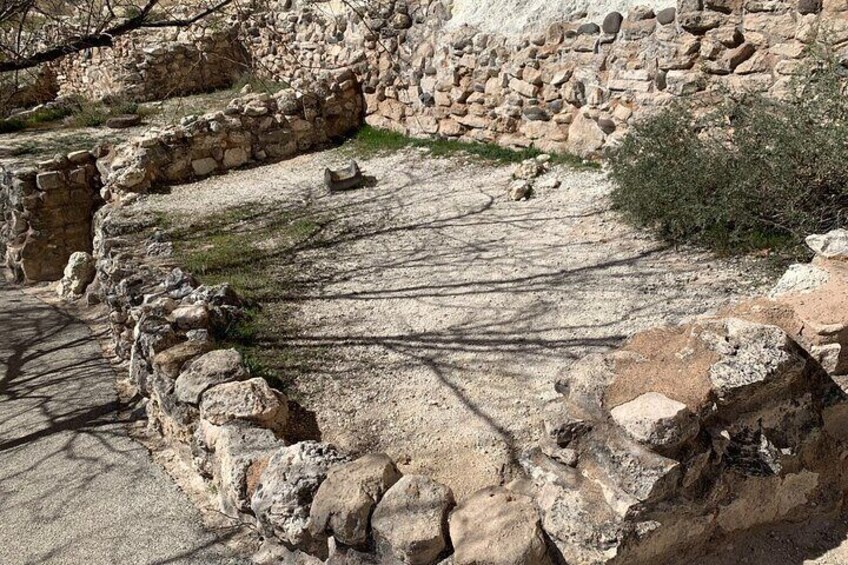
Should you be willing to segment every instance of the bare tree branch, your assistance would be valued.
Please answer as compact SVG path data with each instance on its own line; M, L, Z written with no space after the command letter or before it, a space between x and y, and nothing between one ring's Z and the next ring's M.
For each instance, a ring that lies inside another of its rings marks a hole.
M109 2L102 6L97 2L93 1L86 12L79 14L90 19L85 27L94 31L74 36L71 29L66 36L60 38L50 46L27 53L24 44L24 30L29 25L34 25L29 20L34 10L38 10L40 18L50 21L61 22L65 14L56 14L38 7L36 0L13 0L0 6L0 25L21 18L16 26L15 45L3 44L1 50L5 55L5 59L0 61L0 74L31 68L91 48L112 46L116 38L141 29L152 28L186 28L222 10L234 2L234 0L222 0L189 17L171 18L154 17L154 9L160 5L160 0L146 0L134 15L125 18L118 23L113 23L116 19L114 7ZM35 43L31 39L28 44Z

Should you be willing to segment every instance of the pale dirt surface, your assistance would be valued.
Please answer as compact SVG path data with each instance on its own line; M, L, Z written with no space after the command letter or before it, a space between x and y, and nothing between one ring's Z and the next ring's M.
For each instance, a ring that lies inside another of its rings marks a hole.
M329 196L321 184L323 166L345 164L345 148L301 156L279 164L238 172L173 189L172 194L149 196L138 207L196 217L250 202L259 209L280 203L330 219L323 232L323 245L305 249L299 258L305 291L294 290L285 298L298 304L296 345L331 358L309 374L289 376L292 396L316 414L324 440L353 451L384 450L399 462L403 472L428 474L450 485L460 499L478 488L507 481L516 474L515 456L537 437L540 406L556 396L552 383L576 359L590 352L609 350L635 331L712 310L734 297L759 292L751 265L716 260L690 250L671 251L655 240L620 223L607 207L608 184L603 173L555 170L564 186L540 191L532 201L513 202L505 197L512 168L484 165L461 159L431 159L415 149L359 161L365 173L378 179L376 186Z

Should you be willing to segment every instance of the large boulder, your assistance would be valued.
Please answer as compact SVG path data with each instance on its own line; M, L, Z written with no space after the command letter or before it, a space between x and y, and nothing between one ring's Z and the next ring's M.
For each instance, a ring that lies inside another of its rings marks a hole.
M447 516L454 503L454 497L450 488L424 476L411 475L403 477L388 490L374 511L371 522L374 535L380 545L386 545L385 553L390 554L403 563L411 565L429 565L436 562L448 544L447 535Z
M308 529L310 508L314 497L330 468L346 462L347 458L331 445L310 441L280 448L273 454L261 475L251 502L251 507L263 531L270 536L274 536L286 544L304 549L318 550L318 545Z
M473 494L459 505L450 516L450 536L455 549L454 560L455 565L546 565L551 563L537 510L531 498L500 487L487 487Z
M348 546L359 547L366 545L369 538L369 521L373 510L387 490L401 478L400 473L390 458L384 454L370 454L352 462L332 468L319 488L313 501L310 513L310 530L313 535L331 534L337 541Z
M199 404L202 394L211 387L228 382L242 380L248 376L241 354L233 349L211 351L192 361L188 366L178 377L175 384L175 394L178 401L195 405Z
M288 399L280 392L272 389L263 378L253 378L248 380L225 383L214 386L203 393L200 405L200 417L216 425L222 425L233 421L242 420L248 421L282 434L288 417Z
M563 394L560 411L547 410L547 420L557 415L546 440L562 437L575 457L566 465L542 445L523 454L520 461L531 478L543 525L567 563L665 562L725 534L786 520L802 519L839 508L845 486L840 461L840 426L828 422L847 422L845 394L814 360L781 328L736 318L706 318L679 326L658 328L634 335L619 351L589 356L577 362L555 386ZM580 433L570 432L578 421Z

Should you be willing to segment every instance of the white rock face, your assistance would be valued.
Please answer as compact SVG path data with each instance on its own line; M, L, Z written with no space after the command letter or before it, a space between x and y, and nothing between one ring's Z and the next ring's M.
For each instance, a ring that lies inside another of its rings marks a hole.
M629 9L636 6L648 6L656 11L666 8L676 6L676 0L567 0L556 2L537 0L529 2L525 0L454 0L449 28L458 28L464 25L479 26L483 32L517 35L529 31L544 31L548 24L558 21L568 20L569 16L580 11L586 11L589 17L596 21L601 21L606 14L616 10L625 15Z
M838 229L825 234L817 234L811 235L806 238L807 245L819 256L829 259L835 259L844 260L848 259L848 230L844 229Z
M810 292L822 286L827 283L829 276L827 271L811 264L795 264L790 266L786 272L776 284L769 294L769 298L775 298L784 294Z

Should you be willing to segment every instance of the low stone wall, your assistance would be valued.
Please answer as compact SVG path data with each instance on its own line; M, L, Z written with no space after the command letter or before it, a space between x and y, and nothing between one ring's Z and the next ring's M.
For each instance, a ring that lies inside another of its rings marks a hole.
M330 81L313 81L305 92L287 89L274 94L255 94L236 99L222 112L186 119L182 125L151 132L144 137L116 148L102 157L98 163L104 173L104 183L108 191L144 192L154 185L173 184L257 162L286 158L341 137L358 127L362 122L364 106L357 84L350 73L343 73Z
M92 231L92 216L99 201L99 176L93 155L87 151L80 151L41 163L34 169L3 171L0 181L0 249L3 253L3 265L10 270L14 279L29 282L58 280L71 254L76 251L91 251Z
M324 81L313 81L307 91L283 90L274 95L254 94L235 99L224 111L188 119L181 125L151 131L144 137L113 147L104 146L97 149L97 158L87 150L39 164L38 170L5 171L0 179L0 249L5 265L17 280L30 282L58 280L72 252L91 252L93 214L98 204L124 192L144 192L153 187L190 181L238 167L285 158L336 140L357 128L362 122L364 106L360 90L349 72Z
M123 97L138 101L158 100L230 87L250 68L249 56L243 47L234 28L217 31L197 29L180 32L175 39L172 32L162 31L145 34L141 43L136 36L119 37L111 48L86 50L82 54L60 60L55 66L56 77L60 86L60 96L79 95L87 99L100 99L108 97Z
M846 309L840 307L848 280L848 231L812 237L809 244L819 254L813 265L793 265L769 297L743 302L726 313L638 333L616 352L583 358L554 384L562 397L540 408L542 440L519 456L528 478L505 485L493 485L457 502L449 488L423 476L404 476L385 454L349 455L316 440L287 443L291 409L285 396L251 375L237 351L219 348L213 337L240 315L240 299L225 285L205 288L167 259L168 244L149 218L139 217L124 205L131 197L108 204L97 213L95 247L98 276L87 292L109 305L112 336L134 384L146 397L151 426L194 459L195 469L214 486L220 510L237 520L257 525L267 540L264 559L305 562L409 562L432 565L450 556L454 564L501 563L521 565L671 562L737 531L839 512L847 486L841 457L848 443L848 397L836 382L846 373L842 353L848 345ZM816 327L816 337L800 329Z

